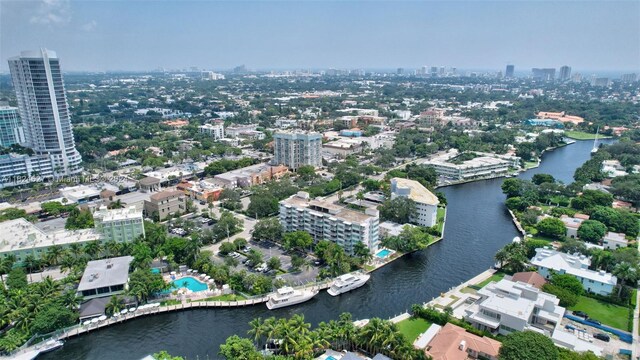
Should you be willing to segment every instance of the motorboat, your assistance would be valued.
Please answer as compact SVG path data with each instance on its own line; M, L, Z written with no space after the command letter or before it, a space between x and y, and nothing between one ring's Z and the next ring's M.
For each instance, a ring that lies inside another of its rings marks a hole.
M370 279L370 274L354 272L342 275L335 279L331 285L327 292L332 296L336 296L349 291L353 290L362 286Z
M318 294L318 290L313 288L311 289L302 289L298 290L288 286L277 289L277 291L271 294L266 304L267 308L271 310L279 308L293 305L301 303L309 300Z
M40 354L41 353L45 353L53 351L63 346L64 342L61 340L53 340L53 339L45 342L42 347L38 348Z

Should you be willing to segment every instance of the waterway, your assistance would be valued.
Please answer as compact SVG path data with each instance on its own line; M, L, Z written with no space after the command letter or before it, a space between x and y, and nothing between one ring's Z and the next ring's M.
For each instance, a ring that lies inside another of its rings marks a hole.
M425 250L408 255L376 271L368 283L356 291L337 297L332 297L323 292L309 302L294 307L268 311L264 305L243 308L194 310L147 317L117 325L67 341L62 349L42 356L41 359L81 359L112 360L139 359L149 354L162 350L191 359L218 359L218 346L234 333L245 337L249 322L252 318L273 316L284 317L302 313L312 324L337 318L341 312L351 312L355 319L376 317L389 318L408 310L412 304L424 302L486 270L494 263L494 254L518 234L503 204L505 198L500 188L503 179L494 179L441 188L448 200L448 213L444 239ZM579 141L574 144L545 153L540 167L521 174L521 178L529 178L537 173L548 173L566 183L571 183L574 170L589 158L593 142Z

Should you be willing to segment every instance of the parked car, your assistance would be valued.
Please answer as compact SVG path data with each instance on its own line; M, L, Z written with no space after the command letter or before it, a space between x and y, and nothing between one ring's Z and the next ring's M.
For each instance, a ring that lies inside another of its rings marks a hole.
M568 330L576 330L576 327L572 326L571 324L567 324L566 326L565 324L565 328Z
M586 313L582 311L573 311L573 315L585 318L585 319L588 318L588 317L587 313Z
M235 252L232 252L229 256L233 258L237 258L241 255Z
M595 338L603 341L608 342L610 341L610 337L608 334L602 333L596 333L592 336Z

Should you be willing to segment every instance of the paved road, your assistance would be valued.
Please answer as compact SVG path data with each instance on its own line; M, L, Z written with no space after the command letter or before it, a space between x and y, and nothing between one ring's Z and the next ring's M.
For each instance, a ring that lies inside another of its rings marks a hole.
M243 224L243 229L240 233L230 236L229 241L232 241L238 238L243 238L247 240L251 240L251 233L256 224L256 220L248 217L242 214L234 213L232 214L238 219L242 220ZM222 243L227 241L227 239L222 241L215 244L205 246L201 249L205 250L209 250L214 252L218 251ZM215 217L219 218L221 214L221 209L218 202L214 202L214 208L210 210ZM205 209L209 211L208 205L202 205L199 203L195 203L198 208L199 212L201 212L201 209Z

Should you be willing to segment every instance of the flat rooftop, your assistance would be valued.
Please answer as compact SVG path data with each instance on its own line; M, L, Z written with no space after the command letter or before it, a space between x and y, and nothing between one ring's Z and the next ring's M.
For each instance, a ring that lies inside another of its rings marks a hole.
M286 199L281 201L281 204L291 206L297 208L305 208L314 213L329 218L335 218L346 222L355 223L362 223L374 218L374 216L359 212L327 201L315 199L311 200L306 199L296 194Z
M81 242L99 240L100 236L94 229L72 230L59 230L51 232L45 232L23 218L0 222L0 252L7 252L48 247L55 245L64 245Z
M100 218L104 222L118 221L136 219L142 219L142 211L137 211L135 207L131 206L127 208L117 209L108 209L105 207L101 208L93 214L95 218Z
M133 256L125 256L123 257L119 257L93 261L88 262L77 290L81 291L100 288L110 286L125 284L128 280L129 266L133 260Z

